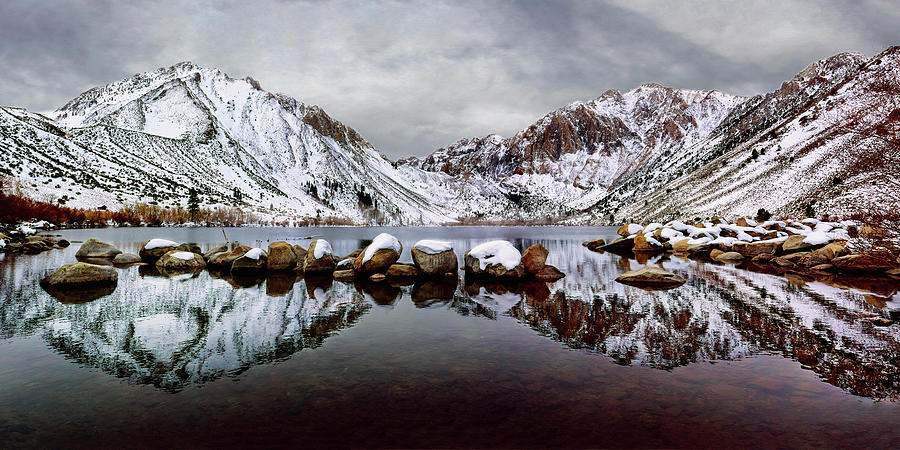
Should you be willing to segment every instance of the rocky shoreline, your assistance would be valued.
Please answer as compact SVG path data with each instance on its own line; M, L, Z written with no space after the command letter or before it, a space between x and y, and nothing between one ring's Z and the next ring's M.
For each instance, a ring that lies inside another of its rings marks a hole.
M419 240L411 248L412 262L399 262L403 246L393 235L382 233L375 237L369 245L342 257L335 255L329 242L323 239L313 240L307 248L282 241L270 243L266 249L237 244L221 244L203 252L197 244L176 242L157 238L145 242L137 255L124 253L110 244L91 238L84 242L76 253L77 262L64 265L42 281L42 286L56 296L67 289L79 290L114 287L117 281L113 267L125 267L133 265L149 266L162 275L170 276L207 270L218 275L227 274L236 277L255 277L262 274L293 273L327 281L379 283L424 282L430 280L457 279L459 275L458 256L448 241ZM549 251L538 243L521 252L507 241L488 241L465 252L463 269L468 279L511 284L522 282L552 282L566 276L555 267L545 264Z
M757 221L741 217L732 224L719 216L708 221L652 223L646 225L631 223L622 225L617 232L620 237L611 242L600 239L583 242L584 246L593 251L615 253L646 263L650 256L664 254L685 259L736 265L749 270L780 275L794 275L846 288L865 288L867 284L900 279L900 257L885 251L856 251L857 243L876 232L866 226L848 221L838 222L814 219ZM687 281L660 268L646 268L624 273L616 281L648 288L674 288Z

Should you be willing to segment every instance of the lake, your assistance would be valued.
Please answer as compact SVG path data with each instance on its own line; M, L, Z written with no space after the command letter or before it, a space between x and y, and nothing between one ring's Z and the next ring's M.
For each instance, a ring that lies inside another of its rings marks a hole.
M568 275L558 282L511 285L445 280L398 287L387 283L342 283L283 274L238 279L206 272L164 278L149 267L120 268L118 286L106 296L84 303L56 299L41 288L37 282L62 264L74 262L78 244L32 256L0 256L0 445L4 447L210 447L237 446L398 447L900 447L900 326L877 327L863 319L900 309L897 285L889 282L864 289L843 289L793 276L775 276L726 265L657 257L644 262L585 250L582 241L616 234L611 227L455 227L447 228L227 228L228 239L257 247L279 239L306 246L313 234L330 241L337 255L348 254L382 231L396 235L405 246L401 261L411 261L408 248L418 239L450 239L459 255L486 239L508 239L521 249L538 242L550 250L548 261ZM153 237L199 243L204 250L224 240L221 229L122 228L50 232L76 242L96 237L132 253ZM617 274L649 264L660 265L689 279L686 285L668 291L648 291L615 283Z

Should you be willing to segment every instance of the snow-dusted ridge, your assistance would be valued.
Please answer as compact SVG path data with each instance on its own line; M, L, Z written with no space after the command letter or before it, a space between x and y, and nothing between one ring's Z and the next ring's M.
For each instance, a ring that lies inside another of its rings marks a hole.
M46 116L11 107L0 107L0 174L21 178L29 195L81 207L116 207L139 200L167 206L186 205L190 189L197 189L203 206L234 205L282 220L335 216L361 224L439 224L460 219L542 221L576 224L619 222L627 219L664 221L673 217L752 214L761 206L775 213L796 214L810 205L819 213L845 213L859 209L900 207L897 197L884 194L897 184L898 167L860 167L845 149L866 144L851 136L834 132L832 122L853 113L873 96L869 87L874 81L900 78L900 50L895 46L868 60L858 53L842 53L812 64L772 93L746 98L715 91L676 89L649 82L627 92L607 91L594 100L566 105L512 136L463 139L424 158L409 158L392 163L353 129L334 119L320 108L281 94L266 92L253 78L235 79L218 70L186 62L140 74L87 91Z

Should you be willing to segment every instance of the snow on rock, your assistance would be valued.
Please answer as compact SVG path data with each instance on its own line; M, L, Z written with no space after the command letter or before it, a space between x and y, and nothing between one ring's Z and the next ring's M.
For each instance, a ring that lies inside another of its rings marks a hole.
M365 250L362 261L363 264L370 260L378 250L385 249L392 249L398 253L402 251L402 246L397 238L387 233L381 233L374 238L371 244L368 245Z
M245 257L249 259L258 260L261 256L265 255L265 251L260 248L256 247L258 248L253 248L245 253L244 256Z
M0 249L2 249L6 247L6 243L5 240L0 239Z
M144 247L145 250L150 250L158 248L171 247L177 247L179 244L176 242L169 240L156 238L149 241Z
M182 260L187 261L193 260L195 256L195 254L190 252L182 251L180 252L176 252L172 254L171 253L171 257Z
M319 259L326 255L331 255L333 252L331 245L327 240L319 239L315 241L316 243L314 251L314 258L318 260Z
M643 231L644 229L641 225L635 224L629 224L627 229L629 234L630 235L634 235Z
M452 246L451 242L447 241L433 240L420 240L414 244L413 248L415 248L427 254L437 254L445 251L452 250Z
M492 264L501 264L508 270L512 270L521 263L521 254L509 241L497 240L483 243L471 249L467 254L479 260L480 268L482 271Z
M804 238L802 242L807 244L814 245L823 245L828 243L832 241L831 236L827 233L819 231L815 231L810 233Z

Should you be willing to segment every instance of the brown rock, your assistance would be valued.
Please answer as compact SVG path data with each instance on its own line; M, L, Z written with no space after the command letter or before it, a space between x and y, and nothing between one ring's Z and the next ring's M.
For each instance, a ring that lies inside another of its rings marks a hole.
M599 250L606 251L613 253L627 252L631 252L634 246L635 238L621 238L609 243L604 245L599 248Z
M198 244L194 243L182 243L175 248L175 250L185 251L193 253L202 254L203 253Z
M633 233L629 233L629 229L630 225L636 225L641 226L638 224L624 224L617 230L617 234L623 237L627 237L631 235ZM642 225L641 228L643 229Z
M725 253L725 252L719 249L713 249L712 251L711 249L709 256L711 259L716 260L718 256L719 256Z
M792 261L791 260L784 257L777 257L773 260L775 264L781 267L791 268L796 267L796 264Z
M299 245L292 245L292 248L295 254L296 260L297 261L296 266L297 270L302 270L302 266L306 258L307 252L306 248Z
M338 281L347 282L353 282L356 276L356 272L351 269L346 270L337 270L333 272L333 276L334 280Z
M206 267L206 263L201 255L196 253L180 250L171 250L157 259L155 264L156 268L161 271L189 271L202 269ZM178 256L191 254L191 259L184 259L175 257L176 253Z
M896 267L891 261L869 255L861 254L855 254L835 258L830 262L838 269L847 272L886 272Z
M656 245L655 243L648 241L646 235L642 233L635 235L632 251L638 253L655 253L664 251L664 247L660 245Z
M411 264L393 264L386 270L386 275L389 277L407 278L420 276L419 270L415 266Z
M219 253L215 255L208 261L208 265L212 267L223 268L230 269L234 261L242 256L252 248L244 245L241 245L226 253Z
M892 269L887 271L886 274L889 276L896 278L900 278L900 268L896 269Z
M138 255L130 253L120 253L113 258L112 263L116 265L127 265L134 264L138 263L142 261Z
M535 274L541 271L545 266L547 257L549 252L542 244L534 244L526 249L522 254L521 260L526 272L531 274Z
M831 264L820 264L810 267L810 270L824 272L829 272L833 270L835 267Z
M442 275L446 273L451 273L455 274L458 270L458 261L456 253L452 249L434 254L430 254L422 251L417 248L413 247L411 251L414 264L425 276L433 276Z
M642 269L626 272L616 278L616 281L625 284L654 289L667 289L680 286L686 282L685 279L673 273L669 272L657 267L646 267Z
M143 261L147 262L154 263L162 256L170 251L175 250L179 245L179 244L172 242L172 245L157 247L149 249L146 248L147 246L152 240L144 244L140 249L139 254Z
M75 256L79 258L112 258L116 255L122 252L109 244L98 240L94 238L90 238L81 245Z
M385 280L386 279L386 275L382 273L374 273L369 276L369 279L375 282L380 282Z
M752 243L736 242L732 245L732 250L741 254L746 258L752 258L760 254L774 254L776 251L780 243L776 242L756 242Z
M557 268L551 265L545 265L541 270L534 275L535 279L540 281L551 282L556 281L560 279L565 277L565 274L563 273Z
M752 258L752 262L759 264L772 263L776 257L773 253L762 253L757 255Z
M736 224L737 226L744 227L748 227L749 225L746 218L742 217L741 217L737 220Z
M268 255L261 249L251 249L252 253L249 251L234 261L231 267L232 274L239 273L258 272L266 270L268 263ZM252 258L248 256L248 253L252 255L255 254L256 257Z
M366 251L361 252L354 260L353 267L357 272L361 273L384 272L399 259L402 251L402 243L400 253L392 248L381 248L376 250L369 259L364 261Z
M269 244L268 251L267 268L270 270L284 270L293 268L297 262L297 256L292 246L286 242L278 241Z
M320 240L316 240L311 243L304 261L304 272L309 273L323 273L321 272L333 273L336 265L336 262L330 252L324 253L321 258L315 259L315 250Z
M360 255L364 250L365 249L362 248L355 250L346 256L344 257L346 258L350 258L354 259Z
M781 248L784 253L791 253L803 251L810 251L824 247L824 244L820 245L815 245L803 242L806 236L800 235L792 235L785 241L783 243Z
M602 246L606 244L606 240L600 238L589 241L586 241L581 244L590 250L595 251L600 250Z
M724 252L713 258L719 261L724 262L737 262L743 260L744 256L737 252L732 251L730 252Z
M56 270L53 274L41 281L41 284L50 287L77 286L93 285L116 284L118 277L116 270L110 266L103 266L79 262L66 264Z
M228 252L228 249L226 245L221 245L212 248L206 252L203 256L205 261L209 262L215 254L219 253Z

